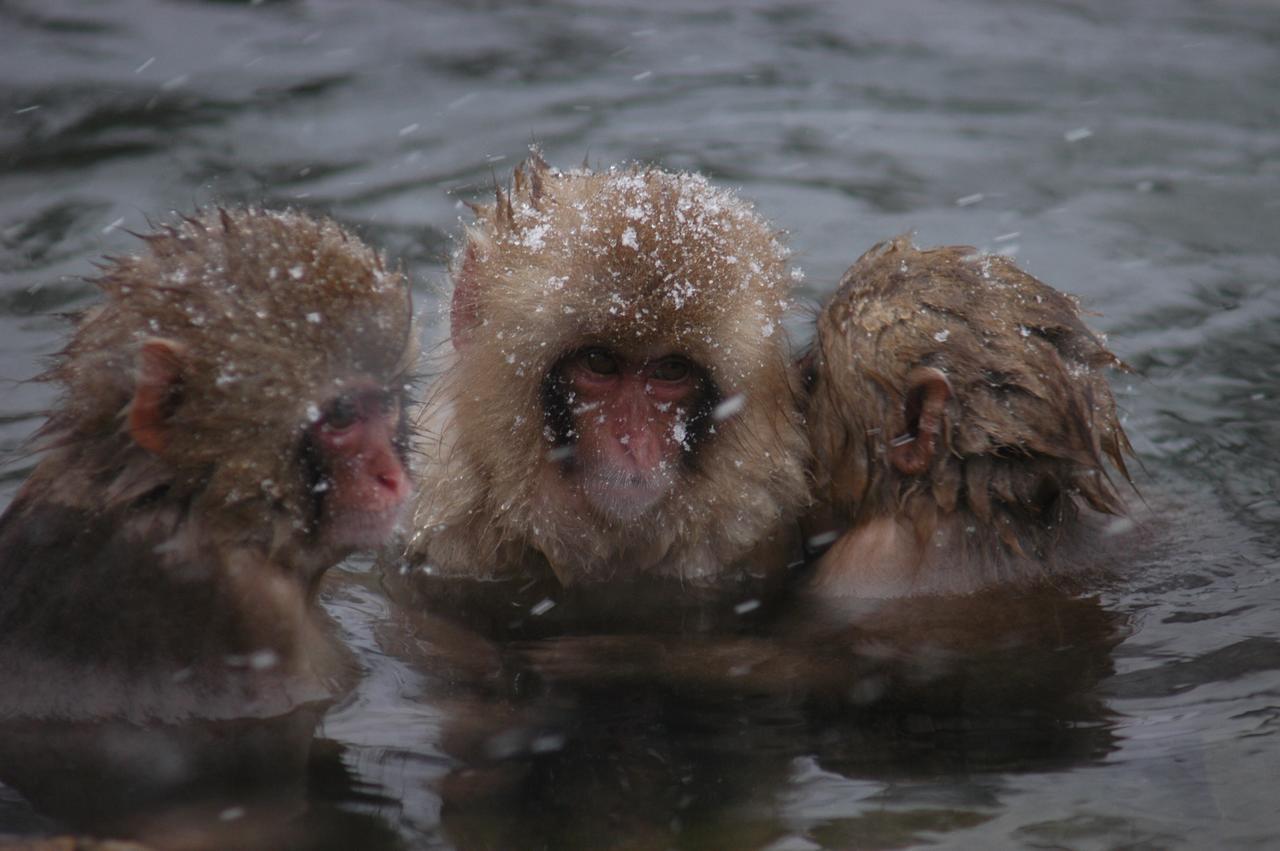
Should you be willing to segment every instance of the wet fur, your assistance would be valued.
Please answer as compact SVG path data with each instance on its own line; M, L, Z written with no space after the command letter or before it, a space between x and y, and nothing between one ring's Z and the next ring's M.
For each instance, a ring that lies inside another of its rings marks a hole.
M861 564L858 578L819 571L818 584L838 593L949 593L1052 573L1065 565L1058 556L1061 543L1079 537L1083 510L1118 515L1125 509L1107 465L1128 481L1124 456L1131 452L1103 371L1124 366L1082 322L1077 302L1018 269L1009 260L960 245L921 251L900 238L873 247L850 268L819 319L811 366L815 378L808 405L818 501L841 523L854 530L839 544L845 564ZM908 375L920 366L938 368L946 377L953 391L944 416L943 442L922 475L905 477L889 463L888 442L907 431Z

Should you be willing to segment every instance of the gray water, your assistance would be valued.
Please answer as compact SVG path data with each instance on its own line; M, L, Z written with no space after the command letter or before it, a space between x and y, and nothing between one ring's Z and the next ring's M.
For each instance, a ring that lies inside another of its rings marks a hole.
M341 568L325 601L367 671L356 692L321 718L304 759L272 791L195 799L150 836L184 847L753 848L793 851L822 847L1265 848L1280 846L1280 451L1280 7L1266 0L1109 0L701 3L457 2L0 2L0 446L4 503L33 463L20 450L51 398L49 387L26 382L60 343L63 313L92 303L92 260L129 249L149 218L211 202L300 206L330 214L408 265L425 315L433 316L464 200L477 198L536 142L557 166L638 160L702 172L746 196L788 233L811 300L821 299L860 252L879 240L912 229L919 244L962 243L1011 254L1035 276L1078 295L1133 372L1114 381L1138 456L1142 540L1082 606L1114 627L1119 641L1085 640L1082 658L1010 653L1006 668L973 675L998 684L1062 667L1079 675L1046 726L993 723L1034 716L1016 692L993 687L982 724L949 727L911 709L869 721L776 701L604 692L521 716L513 731L548 730L500 794L456 793L467 767L454 740L459 720L481 715L501 739L504 703L458 710L446 676L388 642L389 604L366 564ZM146 760L102 773L81 770L33 789L0 785L0 836L94 830L89 811L142 806ZM315 719L297 719L305 743Z

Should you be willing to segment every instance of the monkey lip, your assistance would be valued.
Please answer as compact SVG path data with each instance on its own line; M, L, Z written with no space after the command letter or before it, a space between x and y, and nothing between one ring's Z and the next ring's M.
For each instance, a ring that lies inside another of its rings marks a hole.
M672 476L662 470L646 474L633 471L613 470L586 475L582 482L582 492L589 503L595 508L605 514L620 520L633 520L645 514L666 496L673 484Z
M379 510L360 511L350 510L328 520L324 537L325 543L337 549L350 552L379 549L389 542L401 520L402 504L398 503L393 506Z

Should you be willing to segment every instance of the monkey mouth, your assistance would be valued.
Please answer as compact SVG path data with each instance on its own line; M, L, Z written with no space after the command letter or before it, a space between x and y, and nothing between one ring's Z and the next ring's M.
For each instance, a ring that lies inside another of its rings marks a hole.
M670 491L675 479L667 468L649 472L616 469L587 473L582 480L582 492L589 504L601 513L620 521L636 520L651 511Z
M399 527L403 513L401 505L380 510L360 511L345 511L341 515L328 520L325 529L323 543L343 553L377 550L389 543Z

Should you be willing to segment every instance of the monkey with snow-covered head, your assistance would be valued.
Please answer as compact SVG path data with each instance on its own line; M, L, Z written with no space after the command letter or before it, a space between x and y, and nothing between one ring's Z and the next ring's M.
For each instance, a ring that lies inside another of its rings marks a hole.
M477 211L455 263L451 324L452 354L421 417L422 490L404 570L438 576L553 576L560 587L640 578L671 579L696 590L758 578L785 566L796 516L807 500L806 441L796 400L797 384L782 323L792 283L785 247L751 206L698 176L638 166L601 172L553 170L536 155L515 171L513 187Z

